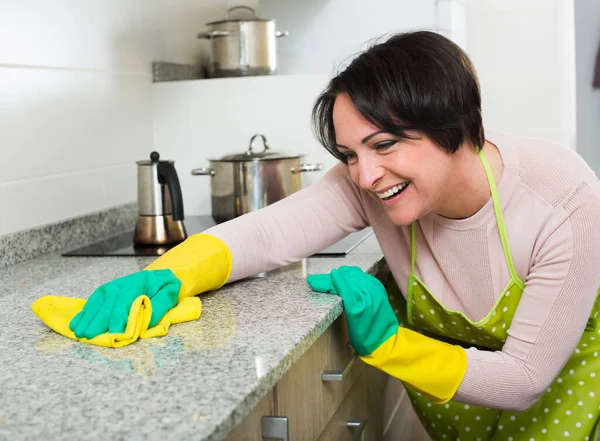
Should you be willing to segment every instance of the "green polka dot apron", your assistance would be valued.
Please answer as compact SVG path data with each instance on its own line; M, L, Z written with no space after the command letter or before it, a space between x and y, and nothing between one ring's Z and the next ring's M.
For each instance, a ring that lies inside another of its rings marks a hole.
M600 305L597 297L590 319L576 350L555 381L532 407L523 412L517 413L452 402L441 405L435 404L423 395L406 386L407 391L417 414L431 438L436 441L541 440L596 440L600 413L600 329L596 319ZM501 241L510 276L509 282L488 314L479 321L474 322L458 311L446 309L415 274L416 248L416 236L415 223L411 227L411 266L406 301L392 278L388 286L390 301L397 315L400 324L430 337L467 347L473 346L483 350L501 350L525 286L518 276L512 261L498 194L491 170L481 149L480 156L488 178Z

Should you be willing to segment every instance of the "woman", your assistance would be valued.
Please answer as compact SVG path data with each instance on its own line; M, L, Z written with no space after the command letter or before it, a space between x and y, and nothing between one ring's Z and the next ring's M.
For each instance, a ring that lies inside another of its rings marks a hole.
M397 318L388 316L389 306L376 283L348 268L331 275L334 285L320 286L321 280L308 280L315 289L339 293L343 298L353 343L364 360L403 380L424 425L434 440L459 439L586 439L596 436L600 410L600 328L596 321L598 288L600 284L600 183L593 172L574 151L545 141L501 135L485 136L482 124L480 94L476 73L466 55L452 41L430 31L399 34L359 55L343 72L333 78L316 103L313 114L316 131L325 148L341 161L320 182L271 206L220 225L191 238L157 260L141 273L166 275L177 283L174 296L165 303L163 295L154 324L182 297L191 296L226 283L302 259L366 226L372 226L394 279L388 289ZM90 300L71 324L76 336L91 338L109 329L104 303ZM141 292L139 279L101 287L105 299L119 303L119 292ZM346 290L354 279L369 304L356 308ZM150 287L145 291L158 293L171 282L145 282ZM111 330L124 330L124 319ZM101 323L88 333L91 323Z

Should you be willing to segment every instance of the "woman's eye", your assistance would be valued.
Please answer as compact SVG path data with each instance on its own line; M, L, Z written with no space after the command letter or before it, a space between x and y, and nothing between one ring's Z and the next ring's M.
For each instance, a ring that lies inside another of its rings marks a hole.
M393 141L392 140L388 141L385 141L375 144L375 148L378 150L385 150L393 146L397 143L397 141Z
M354 153L344 153L343 156L345 161L348 162L352 162L355 158L356 160L356 154Z

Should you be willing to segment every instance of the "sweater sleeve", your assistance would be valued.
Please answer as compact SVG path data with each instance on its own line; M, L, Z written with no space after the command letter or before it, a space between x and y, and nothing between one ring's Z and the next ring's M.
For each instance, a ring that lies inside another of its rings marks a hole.
M232 256L232 270L228 283L291 263L299 261L337 242L352 232L360 230L368 225L362 202L362 195L359 189L351 180L346 166L340 163L327 172L325 176L313 185L260 210L249 213L211 228L204 232L220 238L230 249Z
M561 216L563 220L552 226L552 230L533 258L531 269L525 280L525 289L509 330L507 339L501 351L484 351L473 348L467 349L468 365L465 376L454 398L458 402L514 411L522 411L533 405L553 382L576 348L584 330L594 304L600 283L600 229L597 222L600 217L600 201L589 187L584 187L563 207L570 212L567 216Z

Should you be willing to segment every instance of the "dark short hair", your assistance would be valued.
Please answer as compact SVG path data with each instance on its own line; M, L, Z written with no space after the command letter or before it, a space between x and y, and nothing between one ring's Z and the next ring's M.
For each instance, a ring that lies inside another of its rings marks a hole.
M336 148L335 130L333 124L333 109L335 100L340 94L347 93L355 107L371 124L396 136L407 139L413 138L406 130L416 130L426 135L440 147L450 153L456 152L466 139L477 147L482 147L484 142L484 132L481 113L481 96L477 75L469 58L455 43L439 34L427 30L397 34L383 42L372 46L358 56L340 73L332 79L316 101L312 113L313 128L317 138L330 153L345 162L344 158Z

